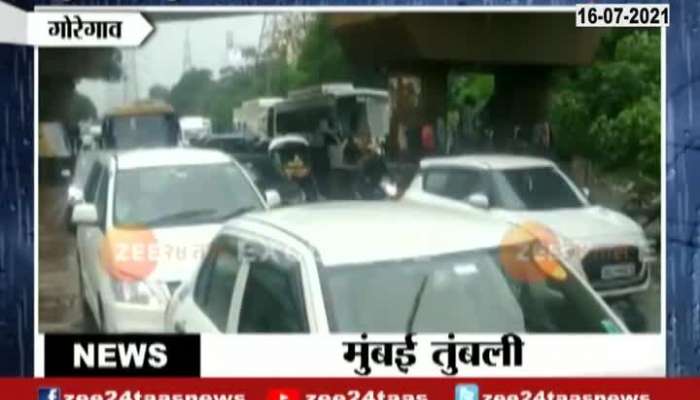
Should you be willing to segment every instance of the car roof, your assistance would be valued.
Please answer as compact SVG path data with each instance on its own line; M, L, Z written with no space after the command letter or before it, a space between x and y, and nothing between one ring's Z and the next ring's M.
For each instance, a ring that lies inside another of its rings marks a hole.
M250 140L257 138L253 134L244 132L233 132L231 133L220 133L212 134L208 135L203 138L206 141L226 140L241 139L252 139Z
M120 151L111 155L116 159L117 169L122 170L155 167L209 164L230 163L233 159L225 153L218 150L207 149L183 148L171 147L173 148L140 149Z
M441 157L434 157L423 159L420 164L421 168L445 166L468 166L486 169L514 169L534 167L548 167L555 166L555 163L545 158L531 156L504 154L476 154L472 155L465 155Z
M234 231L237 224L259 224L274 228L291 235L313 248L324 265L332 266L411 258L497 247L509 228L509 224L492 218L482 213L456 212L432 206L402 201L332 201L276 209L265 212L254 212L233 220L224 226L223 233Z
M168 113L174 113L173 107L166 103L161 101L146 100L144 101L137 101L129 104L125 104L110 110L106 113L106 117L132 116L147 115L154 115Z

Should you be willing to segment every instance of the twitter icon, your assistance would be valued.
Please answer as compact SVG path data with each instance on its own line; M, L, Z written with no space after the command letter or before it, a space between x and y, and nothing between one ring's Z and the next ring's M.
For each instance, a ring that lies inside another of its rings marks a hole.
M479 400L479 392L478 385L474 384L461 384L456 386L455 391L455 400Z

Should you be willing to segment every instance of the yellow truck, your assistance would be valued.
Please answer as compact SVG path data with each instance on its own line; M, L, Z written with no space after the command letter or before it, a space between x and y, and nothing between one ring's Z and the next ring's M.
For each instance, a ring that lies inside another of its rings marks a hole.
M182 143L181 131L178 118L173 108L169 105L162 102L149 100L136 102L119 107L107 112L103 119L101 139L101 147L107 149L123 149L178 146Z

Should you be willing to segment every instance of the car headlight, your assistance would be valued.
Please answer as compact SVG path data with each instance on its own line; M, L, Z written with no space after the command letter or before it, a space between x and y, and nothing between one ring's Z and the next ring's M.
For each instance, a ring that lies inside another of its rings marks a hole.
M132 282L120 280L112 280L112 287L115 297L118 302L123 302L132 304L145 305L162 306L166 305L169 298L169 292L166 284L157 282L137 281Z
M653 240L646 239L644 243L640 248L640 258L642 262L651 261L657 258L657 254L655 248L656 242Z

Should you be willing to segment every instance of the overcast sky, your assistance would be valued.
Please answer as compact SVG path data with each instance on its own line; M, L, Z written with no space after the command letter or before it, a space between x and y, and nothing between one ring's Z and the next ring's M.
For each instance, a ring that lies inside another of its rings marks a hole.
M232 31L235 47L257 47L263 19L262 15L238 16L221 17L162 22L156 24L155 29L145 44L135 50L125 50L122 55L123 59L129 60L128 52L132 52L136 67L139 98L145 98L150 87L158 83L169 88L178 81L182 73L187 31L189 32L192 63L194 67L211 69L216 78L219 69L227 64L226 41L227 31ZM101 115L106 110L124 102L126 92L128 101L134 100L130 92L134 85L128 86L124 82L108 83L92 80L82 80L77 87L77 91L91 98ZM129 75L129 62L125 66Z

